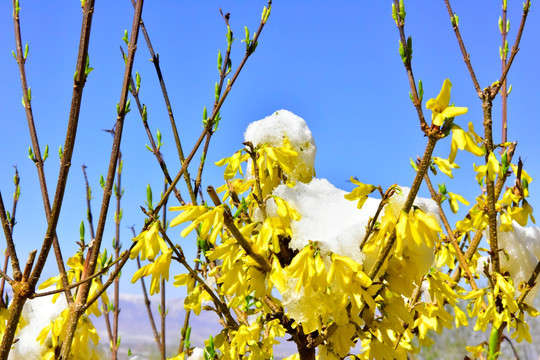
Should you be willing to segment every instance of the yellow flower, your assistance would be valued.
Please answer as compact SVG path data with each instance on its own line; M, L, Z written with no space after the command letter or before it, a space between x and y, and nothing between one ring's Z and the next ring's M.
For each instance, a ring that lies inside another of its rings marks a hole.
M162 278L168 281L169 277L169 270L171 261L172 251L171 249L168 249L152 263L141 268L135 272L132 279L132 283L136 282L139 279L144 276L152 275L151 282L150 291L150 295L160 292L160 283Z
M352 201L354 200L358 200L357 208L360 210L367 199L369 194L371 194L376 188L374 185L364 184L351 177L350 181L357 186L352 192L345 195L344 197L348 200Z
M433 161L438 167L442 172L451 178L453 178L452 169L455 168L459 168L459 166L458 165L454 163L449 161L449 160L438 157L433 157Z
M154 222L149 229L143 232L136 237L131 240L137 242L130 254L130 258L133 259L137 257L140 252L141 260L149 259L147 260L153 261L155 257L159 252L161 250L164 254L168 248L165 242L159 235L159 226L158 222Z
M452 84L447 78L444 82L440 92L436 99L429 99L426 104L426 108L432 111L432 120L433 124L437 126L441 126L446 118L453 118L460 115L466 114L469 108L461 107L449 106L450 100L450 92Z
M456 214L459 208L458 201L462 203L467 206L469 205L469 202L462 197L461 195L449 192L447 193L450 205L451 211Z

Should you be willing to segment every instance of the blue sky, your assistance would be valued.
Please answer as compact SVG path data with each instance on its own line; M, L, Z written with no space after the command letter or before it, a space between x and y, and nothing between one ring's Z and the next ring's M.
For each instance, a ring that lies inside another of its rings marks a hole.
M288 109L305 119L312 130L318 149L316 164L317 177L327 178L338 187L351 190L350 176L356 176L364 183L381 184L385 188L395 183L409 187L414 176L408 160L422 154L426 140L420 131L414 109L410 102L408 82L398 51L398 33L390 14L390 1L291 1L276 1L256 52L245 68L221 111L223 119L211 145L203 185L222 185L222 170L211 164L242 147L243 133L249 123L263 118L280 109ZM212 106L214 85L218 78L216 66L217 51L225 49L225 27L218 10L231 13L231 25L237 39L244 38L244 24L253 32L257 27L264 1L209 1L146 1L143 16L155 49L158 53L185 151L189 150L202 129L202 108ZM82 165L86 164L94 196L92 203L94 218L98 215L102 192L99 186L99 175L106 174L112 137L101 130L113 128L120 94L124 65L119 52L124 30L131 28L132 6L129 0L96 3L90 48L91 72L84 92L77 141L58 233L66 257L75 251L80 222L86 218ZM54 1L45 2L20 1L23 43L28 42L27 78L32 90L34 115L42 149L48 144L52 153L45 165L50 194L54 193L59 164L57 150L64 141L81 20L80 1ZM21 179L21 195L14 234L22 262L30 249L39 248L46 229L45 218L35 169L28 157L30 142L21 96L18 69L10 51L15 49L10 2L0 2L0 107L2 111L0 138L0 190L8 208L12 191L13 165L17 165ZM423 80L426 100L437 95L445 78L453 82L452 100L456 105L469 107L469 113L455 120L465 126L470 120L480 132L482 115L481 106L462 59L442 1L407 1L406 33L414 39L413 65L416 78ZM508 78L513 88L509 101L509 139L518 141L517 155L522 156L526 169L534 179L540 176L538 137L540 130L537 108L540 98L537 58L540 52L540 19L533 4L517 58ZM148 141L137 112L133 110L127 117L122 145L124 160L123 186L125 190L121 239L126 248L131 242L130 225L141 228L144 217L139 208L146 200L146 184L152 184L156 199L162 187L162 177L157 163L144 146ZM492 1L454 1L454 10L459 16L462 33L480 84L485 87L500 77L498 17L501 3ZM134 68L142 75L141 100L147 105L152 129L160 128L163 134L163 153L172 174L179 168L167 115L148 51L141 36ZM460 153L456 161L461 165L454 182L440 174L433 182L446 182L448 190L459 193L472 202L478 193L471 166L473 158ZM521 2L508 2L511 21L510 46L514 40L521 15ZM127 287L136 266L128 264L124 272L123 292L138 292L138 286ZM495 141L500 142L500 103L497 99L494 107ZM238 40L233 48L233 67L237 66L243 54L244 45ZM190 252L194 249L189 239L179 239L180 228L173 228L170 234ZM447 157L450 145L448 139L438 143L435 156ZM115 232L111 215L104 241L109 245ZM534 182L531 186L531 205L540 207ZM51 260L44 277L54 276L56 267ZM422 187L421 196L428 196L427 190ZM172 273L183 271L177 266Z

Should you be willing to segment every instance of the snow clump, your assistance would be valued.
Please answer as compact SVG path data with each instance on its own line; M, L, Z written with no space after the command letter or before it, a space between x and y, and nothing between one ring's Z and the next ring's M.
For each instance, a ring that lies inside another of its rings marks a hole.
M245 141L250 142L255 146L265 144L274 147L280 147L284 145L285 138L289 141L293 149L298 153L299 159L292 173L287 174L293 181L297 180L305 182L309 182L314 175L314 166L316 151L316 147L314 139L311 132L306 123L303 119L289 111L285 110L280 110L261 120L253 122L248 126L244 135Z
M26 325L22 327L16 336L18 340L13 346L8 358L9 360L24 359L37 359L41 358L43 353L52 345L51 339L51 335L49 334L46 341L42 345L36 340L41 332L50 322L55 320L67 306L66 298L61 296L57 298L56 302L52 302L52 296L47 296L43 297L37 297L33 299L29 299L24 305L22 315ZM52 287L45 290L53 290L56 288Z

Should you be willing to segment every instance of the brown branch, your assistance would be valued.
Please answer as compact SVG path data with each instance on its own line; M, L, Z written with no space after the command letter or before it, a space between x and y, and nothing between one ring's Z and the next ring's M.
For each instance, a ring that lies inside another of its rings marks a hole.
M501 77L498 82L493 88L491 94L492 98L494 98L498 92L503 82L505 82L507 75L514 60L519 50L519 46L522 36L524 28L530 7L530 0L527 0L525 4L524 4L522 17L517 35L516 34L516 39L512 48L510 57L507 62L506 66L503 70Z
M518 304L524 303L523 302L528 294L536 284L536 280L538 277L540 273L540 260L535 267L535 268L528 281L527 281L525 289L522 292L517 301Z
M172 250L176 255L175 259L183 265L187 269L189 273L204 289L208 293L212 299L216 307L222 315L226 318L228 326L234 329L238 329L238 324L231 314L226 304L220 300L218 296L214 292L189 264L186 260L183 251L179 245L176 245L175 246L159 223L159 230L163 238L169 245Z
M139 97L137 89L132 77L130 77L130 85L131 93L136 102L137 107L140 115L151 146L152 152L156 158L165 177L168 183L171 184L172 180L169 173L168 168L164 160L163 155L160 151L155 142L151 130L148 125L147 120L144 115L144 110ZM185 202L182 197L178 189L174 186L173 190L177 199L181 205L185 205ZM120 49L124 57L123 48Z
M409 193L404 205L401 211L408 214L411 209L424 177L431 163L431 156L438 140L439 139L437 135L431 135L428 139L425 151ZM388 257L393 246L396 240L396 230L395 228L381 251L375 263L369 272L369 276L372 280L376 278L380 269Z
M482 90L477 79L470 60L470 56L466 49L465 45L461 36L459 28L458 23L455 18L455 14L453 11L449 0L444 0L452 25L454 31L456 36L457 41L463 56L464 61L470 74L470 76L476 91L479 97L482 98Z
M429 131L429 126L426 121L423 113L422 106L422 99L420 99L419 94L417 89L411 62L412 58L412 54L407 53L405 61L403 61L406 71L413 99L413 104L415 107L420 123L420 127L423 132L427 135ZM396 22L399 32L401 45L402 45L406 52L408 52L407 41L404 29L404 19L401 18L400 13L400 5L398 0L394 0L394 5L396 9Z
M91 240L95 238L94 226L93 223L93 218L91 210L91 188L90 188L86 172L86 166L82 164L82 169L85 181L86 196L87 208L87 219L89 224Z
M258 253L253 248L249 242L244 237L234 223L234 220L231 213L230 209L227 204L222 204L217 194L212 186L208 186L207 191L215 205L218 206L223 205L224 209L224 223L233 236L244 250L246 254L255 260L262 270L266 272L271 272L272 267L268 260Z
M141 18L140 26L152 59L151 60L154 65L162 91L163 96L168 113L175 141L180 162L183 164L185 160L184 154L177 128L176 123L163 77L159 62L159 55L155 53L144 23ZM185 171L184 176L185 182L192 201L195 205L196 201L196 194L193 190L191 183L190 173ZM134 7L135 7L135 0L131 0Z
M207 120L206 127L208 131L208 135L206 141L202 156L202 160L200 164L197 176L195 190L199 189L208 148L212 136L215 131L213 128L219 116L219 112L223 103L227 97L249 57L254 53L258 43L258 39L266 23L266 19L262 18L258 28L248 47L246 44L246 51L244 56L233 76L228 82L222 95L222 89L226 75L228 74L227 65L230 54L230 44L228 44L228 48L226 53L225 60L222 66L220 74L220 83L219 81L215 102L213 107L212 114ZM232 37L232 32L230 29L228 21L229 19L228 13L223 17ZM271 8L272 0L268 0L267 8Z
M11 230L5 209L3 200L0 191L0 221L2 222L2 226L7 245L7 254L11 259L12 270L13 276L16 281L21 281L22 277L22 273L20 267L19 262L14 243ZM3 277L7 279L6 275Z
M100 214L94 241L94 246L89 249L88 257L90 258L88 268L84 267L87 273L83 272L83 278L89 276L94 273L101 246L107 216L108 208L110 204L111 192L117 165L119 154L126 109L128 95L129 79L132 69L136 50L139 30L139 26L144 0L139 0L134 14L129 46L129 51L126 63L122 87L119 104L119 110L116 122L114 134L114 138L109 165ZM86 306L90 288L90 284L84 284L78 293L76 302L77 304L76 310L69 316L65 340L62 346L61 356L66 359L69 355L73 338L79 317L83 314L82 309Z
M21 33L18 10L16 10L16 2L13 0L13 5L14 11L13 15L15 40L16 44L16 55L20 76L23 95L23 101L34 154L33 160L37 170L41 193L47 221L50 222L51 216L51 209L49 195L44 170L44 161L41 155L37 132L35 125L31 103L30 95L26 77L25 66L26 57L24 56L22 46ZM63 258L56 233L53 234L52 243L61 280L64 286L67 286L68 280ZM66 292L65 296L68 304L71 304L73 301L71 293Z
M442 207L440 194L435 191L432 184L428 172L425 173L424 180L430 192L432 199L437 203L439 210L439 214L442 222L446 230L449 239L451 243L455 250L460 267L464 270L466 274L472 289L474 290L478 289L473 276L468 265L455 236Z
M500 51L502 67L501 71L504 73L507 63L507 54L505 50L507 42L507 4L506 0L502 0L502 12L501 23L502 25L500 29L501 33L501 51ZM501 83L501 91L502 119L502 143L505 143L507 140L507 108L508 92L507 79L503 79L505 80Z

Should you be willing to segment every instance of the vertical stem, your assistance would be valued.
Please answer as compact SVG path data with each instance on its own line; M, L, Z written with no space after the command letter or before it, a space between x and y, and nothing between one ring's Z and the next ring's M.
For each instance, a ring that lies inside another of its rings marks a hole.
M500 265L498 244L497 235L497 214L495 206L496 206L495 189L494 181L490 180L487 175L485 179L486 184L487 200L487 208L489 231L489 242L491 250L492 264L492 269L493 273L500 273ZM493 142L492 123L492 99L488 91L485 91L483 97L483 101L482 105L484 116L484 120L483 122L485 135L484 142L486 149L485 162L488 163L489 154L493 152L494 148Z
M94 273L96 267L104 231L111 195L119 153L126 110L130 74L132 70L137 44L140 22L144 0L138 0L132 25L129 47L129 51L126 63L121 94L119 104L119 111L116 123L114 137L106 183L103 196L101 209L97 226L93 247L89 249L88 256L90 260L82 276L83 279L90 276ZM66 337L61 349L61 358L67 360L70 353L73 338L76 328L78 320L84 312L89 293L91 282L87 282L82 285L77 295L76 304L69 316L66 333Z
M160 292L161 300L161 309L160 313L161 327L161 350L162 360L166 360L166 340L165 336L166 326L166 300L165 285L165 281L163 278L161 281L161 294ZM167 202L165 202L162 212L162 227L166 233L167 227L167 215L166 206ZM167 191L168 183L165 179L164 186L164 193Z
M119 152L118 162L117 166L116 197L115 227L115 238L114 247L115 259L119 258L121 246L120 239L121 204L121 200L123 193L121 181L122 167L123 164L122 159L122 153ZM119 314L120 313L119 306L119 294L120 278L116 277L114 281L113 318L113 326L112 330L113 340L112 350L113 360L117 360L118 344L118 336ZM115 267L117 269L120 267L118 262Z
M507 53L505 52L507 40L507 29L506 25L507 21L507 13L506 0L502 0L502 16L501 18L502 22L501 33L502 37L501 52L501 57L502 67L501 71L504 72L507 64ZM501 85L502 116L502 143L507 142L507 100L508 94L507 81L506 77Z

